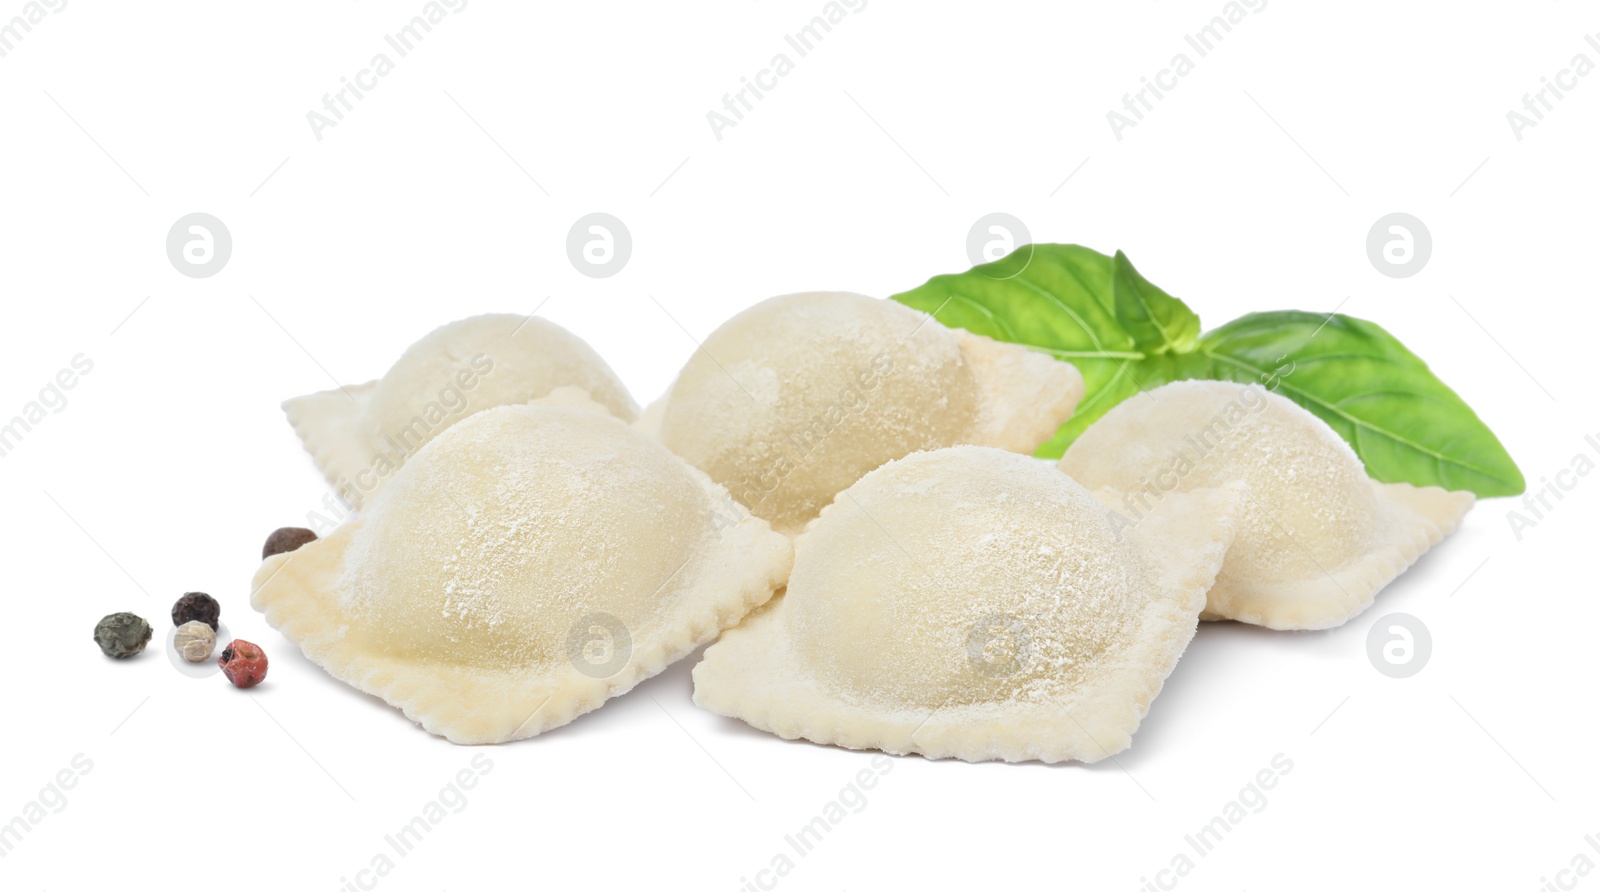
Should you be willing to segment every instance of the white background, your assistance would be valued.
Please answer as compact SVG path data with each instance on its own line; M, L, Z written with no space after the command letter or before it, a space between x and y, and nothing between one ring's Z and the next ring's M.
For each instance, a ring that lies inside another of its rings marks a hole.
M692 705L687 661L574 724L527 742L471 751L428 736L387 706L333 681L247 608L248 586L266 532L305 521L327 492L277 408L284 397L378 377L407 344L443 321L487 311L539 312L589 340L645 403L663 389L700 339L736 310L776 293L833 287L884 296L967 266L966 232L981 215L1002 210L1025 220L1035 238L1123 250L1213 327L1252 309L1339 310L1380 322L1422 356L1500 435L1534 487L1566 467L1600 428L1592 387L1598 76L1590 75L1519 142L1505 114L1588 47L1600 15L1582 3L1271 3L1245 20L1137 127L1115 139L1105 117L1225 5L1219 0L1124 3L870 3L847 17L719 142L705 119L824 5L818 0L518 5L475 0L445 21L320 142L305 115L354 74L423 3L71 3L0 58L0 418L10 418L80 352L94 362L69 399L0 461L5 587L2 821L11 819L81 752L94 767L0 863L0 886L19 889L227 882L231 887L340 889L479 752L493 769L378 888L742 888L873 756L772 738ZM1178 889L1543 888L1600 834L1593 752L1596 602L1593 559L1598 480L1586 478L1518 542L1506 518L1521 500L1481 501L1460 530L1342 629L1289 635L1227 624L1204 627L1125 755L1090 767L897 760L866 801L778 883L783 890L1029 887L1139 890L1279 752L1294 768ZM101 614L135 610L164 631L171 601L196 588L218 596L234 634L264 645L271 678L252 694L172 671L158 639L141 659L111 664L89 640ZM1368 227L1393 210L1418 215L1433 232L1432 262L1413 279L1380 277L1364 253ZM633 231L632 261L610 279L580 277L564 252L567 227L593 210L617 214ZM232 229L234 256L212 279L180 277L163 252L168 227L193 210L215 214ZM1387 679L1365 657L1368 628L1393 610L1414 614L1432 629L1433 659L1415 678Z

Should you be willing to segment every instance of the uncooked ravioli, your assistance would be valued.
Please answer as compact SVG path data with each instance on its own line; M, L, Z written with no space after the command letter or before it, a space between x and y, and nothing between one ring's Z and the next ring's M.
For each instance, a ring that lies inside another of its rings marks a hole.
M790 739L969 760L1095 761L1122 751L1190 639L1229 540L1237 491L1218 488L1174 497L1174 503L1214 520L1192 525L1186 511L1161 511L1127 535L1118 537L1106 508L1070 477L1032 458L990 448L963 446L910 455L872 472L841 493L800 536L787 593L724 634L693 672L697 704Z
M331 675L400 708L423 728L459 743L495 743L531 736L567 722L662 670L769 598L786 578L792 558L789 540L740 508L709 478L570 388L541 401L482 411L449 428L418 452L361 515L323 539L265 560L256 575L252 604Z
M898 303L847 293L804 293L771 298L733 317L709 336L684 367L661 408L650 412L649 425L669 448L702 469L777 530L795 533L840 491L882 464L915 451L959 444L979 444L1030 453L1069 417L1084 389L1076 368L1039 352L949 328Z
M1470 493L1369 480L1360 459L1326 423L1293 402L1260 386L1214 381L1180 381L1125 400L1090 427L1067 451L1059 467L1088 487L1118 490L1117 509L1124 523L1136 523L1144 512L1173 493L1240 482L1246 488L1238 534L1209 597L1205 619L1233 619L1278 629L1319 629L1340 625L1371 605L1377 592L1456 527L1474 500Z
M408 457L447 427L476 412L499 406L520 404L545 396L559 386L578 386L618 417L631 422L638 408L622 383L598 354L581 339L557 325L536 317L492 313L456 321L434 330L406 350L382 379L289 399L283 408L319 469L344 499L357 509L379 492Z

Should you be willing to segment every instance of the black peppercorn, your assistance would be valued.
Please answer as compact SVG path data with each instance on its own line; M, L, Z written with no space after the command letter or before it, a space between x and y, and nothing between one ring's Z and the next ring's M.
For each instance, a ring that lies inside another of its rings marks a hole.
M309 542L315 541L319 538L314 532L306 528L290 527L284 527L276 530L268 537L263 548L262 555L263 560L270 556L282 553L293 552Z
M218 620L220 616L220 606L214 598L204 592L191 592L185 594L176 601L170 614L174 625L179 626L191 621L200 621L205 623L215 631L218 627Z

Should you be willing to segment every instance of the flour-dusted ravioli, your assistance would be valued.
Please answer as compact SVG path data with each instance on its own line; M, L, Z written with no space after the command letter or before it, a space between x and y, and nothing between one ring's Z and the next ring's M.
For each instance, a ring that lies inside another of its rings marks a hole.
M538 318L495 313L463 319L438 328L408 348L380 380L289 399L282 406L319 470L347 502L357 509L376 494L411 455L447 427L476 412L499 406L520 404L545 396L559 386L578 386L618 417L631 422L639 410L625 387L599 355L581 339L556 324Z
M1084 389L1076 367L1035 351L949 328L896 302L847 293L803 293L772 298L738 314L713 332L683 368L663 407L646 421L668 447L711 475L745 505L782 532L796 532L839 492L879 465L916 451L960 444L986 445L1030 453L1069 417Z
M427 730L458 743L495 743L529 737L566 723L658 672L768 600L786 578L793 557L789 540L740 508L709 478L570 388L531 404L488 409L457 423L419 450L363 513L326 538L266 559L256 574L252 605L332 676L397 706Z
M992 448L961 446L911 455L872 472L844 491L800 535L787 592L710 646L693 672L696 704L786 738L966 760L1095 761L1122 751L1194 633L1208 590L1228 545L1237 492L1211 489L1174 498L1214 521L1196 525L1180 512L1158 512L1128 535L1118 537L1108 510L1080 485L1044 462Z
M1240 482L1247 488L1237 538L1210 594L1204 619L1232 619L1277 629L1321 629L1340 625L1370 606L1377 592L1455 528L1474 501L1471 493L1372 481L1355 453L1327 424L1290 400L1257 386L1215 381L1179 381L1126 400L1097 421L1066 452L1059 467L1088 487L1119 490L1117 509L1124 523L1137 523L1142 514L1175 492Z

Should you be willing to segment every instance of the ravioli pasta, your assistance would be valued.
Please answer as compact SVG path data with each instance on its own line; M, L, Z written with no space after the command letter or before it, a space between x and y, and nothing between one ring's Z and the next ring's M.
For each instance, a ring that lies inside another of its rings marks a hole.
M408 348L380 380L289 399L283 409L319 469L345 500L357 509L378 492L407 458L448 426L473 413L498 406L519 404L545 396L559 386L579 386L617 417L630 422L637 415L637 405L604 360L580 338L544 319L495 313L463 319L438 328Z
M661 408L649 410L647 422L667 446L728 488L733 496L780 531L794 533L839 492L879 465L915 451L959 444L986 445L1030 453L1068 418L1083 392L1082 378L1073 366L1032 350L948 328L898 303L847 293L804 293L771 298L737 315L713 332L685 365Z
M1229 541L1237 491L1219 488L1173 497L1186 511L1160 511L1126 536L1118 537L1106 508L1071 478L1034 459L991 448L961 446L911 455L873 471L840 494L801 535L786 594L723 635L693 672L696 704L786 738L966 760L1099 760L1123 750L1196 629L1199 613ZM1203 524L1190 523L1189 512L1217 519Z
M488 409L455 424L419 450L362 514L327 537L262 562L251 603L334 677L397 706L427 730L458 743L494 743L528 737L570 721L658 672L765 602L786 578L792 558L789 540L739 508L720 486L570 387L532 404Z
M1174 493L1238 482L1246 487L1238 536L1208 598L1205 619L1233 619L1277 629L1320 629L1340 625L1368 607L1379 591L1432 546L1455 529L1474 500L1470 493L1369 480L1360 459L1327 424L1291 401L1257 386L1214 381L1180 381L1126 400L1106 414L1073 443L1059 467L1090 488L1107 487L1117 491L1117 507L1122 523L1137 523L1142 514Z

